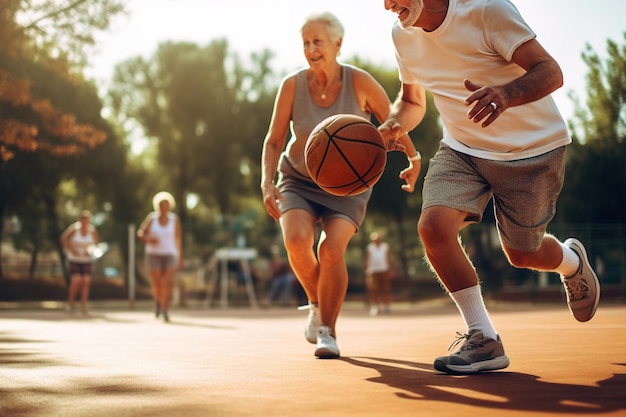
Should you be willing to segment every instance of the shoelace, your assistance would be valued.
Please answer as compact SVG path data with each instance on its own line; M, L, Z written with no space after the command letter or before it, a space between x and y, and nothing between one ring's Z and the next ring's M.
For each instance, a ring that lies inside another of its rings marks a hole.
M309 310L309 315L310 317L314 317L317 316L317 312L319 308L311 304L305 304L307 305L303 305L296 308L298 309L296 310L303 311Z
M563 282L567 291L569 300L574 301L580 300L586 297L589 290L589 287L587 283L584 278L571 278L567 279L564 279Z
M483 342L478 342L470 341L470 334L463 334L459 332L456 332L457 336L455 340L451 344L448 349L448 351L451 351L464 340L466 342L459 349L463 351L477 348L483 346Z
M452 342L448 348L448 351L452 351L455 347L461 343L462 341L469 340L469 334L463 334L459 332L456 332L456 337L454 341Z

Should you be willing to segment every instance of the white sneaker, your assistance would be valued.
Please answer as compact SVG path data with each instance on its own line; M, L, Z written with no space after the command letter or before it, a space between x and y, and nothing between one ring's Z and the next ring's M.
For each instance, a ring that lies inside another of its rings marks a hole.
M317 333L317 347L314 355L322 359L327 359L338 358L340 355L339 349L337 345L335 337L333 336L329 327L327 326L319 326Z
M318 329L321 323L319 312L319 307L313 304L309 303L310 304L298 307L298 310L309 310L308 319L304 332L306 340L310 343L314 344L317 343L317 335Z
M598 306L600 295L600 284L598 279L589 262L585 248L581 242L573 238L569 238L563 243L572 249L580 257L580 265L577 273L570 277L561 277L561 280L566 289L568 305L573 316L580 322L585 322L591 319L594 315Z

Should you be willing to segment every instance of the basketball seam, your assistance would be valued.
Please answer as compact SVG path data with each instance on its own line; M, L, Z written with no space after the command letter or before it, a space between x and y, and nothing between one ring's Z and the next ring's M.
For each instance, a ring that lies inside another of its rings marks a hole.
M345 161L357 178L355 181L342 185L341 187L337 186L335 187L331 186L326 188L340 188L354 184L359 182L367 188L370 188L369 184L364 178L372 171L375 164L378 160L378 157L372 162L367 170L362 174L357 171L353 166L351 162L343 150L335 143L335 139L336 135L328 135L328 131L327 133L329 139L327 143L327 147L324 155L325 157L331 144L334 146L338 153L342 156ZM367 141L342 139L343 140L355 142L366 143L371 144L377 147L377 145ZM319 175L319 168L318 173Z

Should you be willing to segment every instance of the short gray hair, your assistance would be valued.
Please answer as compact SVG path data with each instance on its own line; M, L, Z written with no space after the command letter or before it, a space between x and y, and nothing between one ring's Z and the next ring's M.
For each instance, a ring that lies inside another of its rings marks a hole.
M311 14L306 17L304 22L301 27L301 32L306 24L313 22L321 22L325 24L327 28L330 37L333 42L337 41L343 38L344 34L344 28L342 24L339 20L333 13L327 12L320 12Z

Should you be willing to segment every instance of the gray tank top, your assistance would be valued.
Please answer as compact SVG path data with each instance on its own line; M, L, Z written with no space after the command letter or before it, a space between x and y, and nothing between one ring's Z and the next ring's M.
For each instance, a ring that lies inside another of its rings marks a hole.
M296 86L292 112L292 132L297 138L306 140L315 126L328 117L338 114L352 114L360 116L370 120L370 113L362 110L359 105L355 94L353 84L352 67L344 64L342 66L342 86L337 100L330 107L321 107L316 104L311 97L308 89L306 73L308 69L303 69L296 74Z

